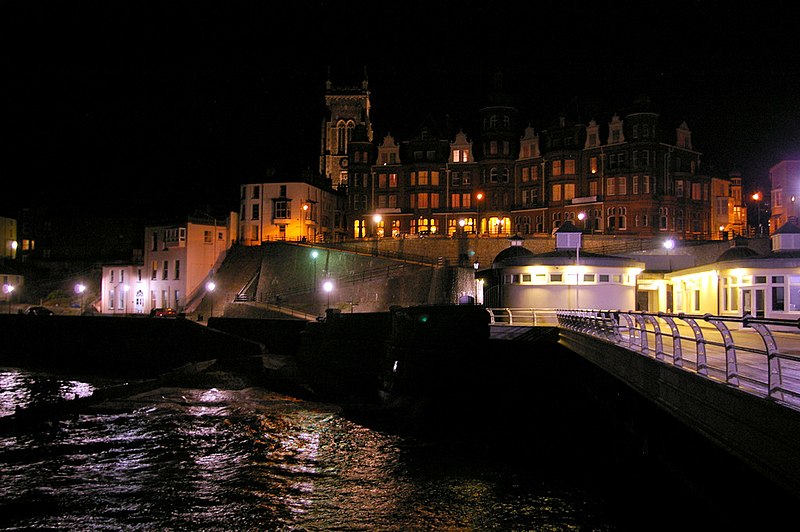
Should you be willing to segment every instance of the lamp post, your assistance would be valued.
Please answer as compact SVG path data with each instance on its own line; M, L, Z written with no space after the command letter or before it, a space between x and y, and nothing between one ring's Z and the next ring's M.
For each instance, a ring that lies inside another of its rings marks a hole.
M316 275L317 267L316 269L318 254L319 254L317 250L312 250L311 255L311 256L313 260L313 289L312 287L313 292L317 292L316 281Z
M308 223L307 225L309 205L307 202L302 205L303 214L303 218L301 240L305 242L307 239Z
M210 296L209 298L211 307L210 308L210 317L213 317L214 313L214 306L213 293L216 287L216 285L213 281L209 281L206 285L207 292L208 292Z
M326 280L323 284L323 289L327 294L327 308L330 308L330 296L333 289L333 282L330 280Z
M75 287L75 292L80 295L81 300L80 305L80 314L83 315L84 307L84 293L86 289L85 285L81 283L77 283Z
M758 223L757 228L757 232L759 236L762 234L761 229L760 206L761 195L758 191L752 195L752 198L755 202L757 213L757 217Z
M670 271L672 270L671 265L671 258L669 258L669 251L674 248L675 243L673 239L669 239L665 241L664 241L663 245L665 249L665 252L668 258L668 270Z
M477 220L476 235L480 236L481 228L480 205L485 195L481 192L476 193L476 198Z
M3 291L6 295L8 314L12 313L11 312L11 296L15 288L13 285L7 283L3 285Z

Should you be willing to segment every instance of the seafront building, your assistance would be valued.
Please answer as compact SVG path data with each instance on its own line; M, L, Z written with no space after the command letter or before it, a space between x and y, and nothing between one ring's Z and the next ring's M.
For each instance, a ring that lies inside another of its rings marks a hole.
M668 235L681 240L722 239L748 233L740 175L714 176L706 174L687 123L668 124L647 98L639 98L626 109L580 123L563 114L540 130L527 123L503 88L502 75L497 75L483 105L477 111L477 126L455 124L452 118L425 117L408 139L385 134L377 145L373 140L370 93L366 72L360 86L336 86L328 79L325 95L326 116L323 122L319 173L347 198L346 211L348 238L449 236L461 231L484 236L548 235L568 220L588 234L605 234L649 238Z
M221 265L238 231L238 215L232 212L226 220L217 220L206 215L189 217L185 223L165 226L149 227L145 229L145 247L142 264L119 264L103 266L101 282L101 303L100 312L104 314L148 314L153 308L170 307L179 312L184 312L197 305L208 290L213 290L214 275Z
M567 220L555 233L555 251L536 254L521 246L521 238L511 238L511 246L498 254L493 261L490 268L476 273L479 301L492 308L549 308L553 309L578 308L633 309L635 305L638 275L646 268L644 262L624 257L602 255L581 250L582 231Z
M761 254L751 249L742 241L735 242L733 247L726 251L714 262L669 273L664 276L672 286L674 297L674 311L690 314L709 314L725 316L742 316L747 314L761 318L800 319L800 229L793 218L771 235L771 252Z

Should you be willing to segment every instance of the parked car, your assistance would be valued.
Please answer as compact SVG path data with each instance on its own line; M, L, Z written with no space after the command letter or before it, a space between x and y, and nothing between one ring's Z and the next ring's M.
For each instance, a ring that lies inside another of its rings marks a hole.
M168 308L156 308L152 309L150 313L150 317L161 318L176 318L178 314L176 310L172 308L166 307Z
M31 306L26 309L25 313L26 315L43 316L53 316L54 312L47 308L42 306Z

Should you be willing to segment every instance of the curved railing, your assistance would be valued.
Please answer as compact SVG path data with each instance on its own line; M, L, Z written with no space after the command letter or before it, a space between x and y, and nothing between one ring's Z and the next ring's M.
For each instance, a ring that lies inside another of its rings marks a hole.
M531 326L555 326L559 325L557 313L557 309L553 308L488 308L486 309L490 316L490 325Z
M800 321L794 320L755 318L749 315L737 317L639 312L612 310L556 310L559 327L593 336L637 352L660 361L762 396L789 403L796 407L800 405Z

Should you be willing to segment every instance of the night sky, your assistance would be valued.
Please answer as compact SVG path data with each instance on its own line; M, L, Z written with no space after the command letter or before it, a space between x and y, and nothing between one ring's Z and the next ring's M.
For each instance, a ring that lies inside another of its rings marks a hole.
M472 124L494 72L500 69L519 109L536 130L546 129L564 112L571 120L607 122L613 112L625 110L638 95L647 95L669 128L687 122L706 171L719 176L738 168L749 190L768 186L768 168L783 159L800 157L800 41L790 7L752 7L706 2L595 2L543 8L536 2L498 7L491 2L295 2L276 8L274 2L146 1L1 1L0 6L2 138L0 152L3 188L0 215L13 215L14 208L44 206L101 216L187 215L197 207L222 212L238 209L238 184L260 179L270 167L296 173L305 168L317 170L324 84L330 65L334 83L356 84L365 65L369 77L376 139L389 133L402 140L430 113L450 115L455 124Z

